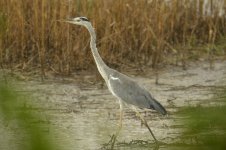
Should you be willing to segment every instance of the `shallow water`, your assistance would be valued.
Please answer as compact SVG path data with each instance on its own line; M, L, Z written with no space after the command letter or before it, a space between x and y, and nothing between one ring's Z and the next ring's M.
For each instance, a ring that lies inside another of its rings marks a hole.
M59 149L71 150L80 149L99 149L110 140L110 136L115 133L118 127L119 119L119 105L115 97L112 96L105 85L102 88L100 83L92 84L86 80L95 80L95 76L79 76L84 79L79 82L65 78L62 82L62 78L40 82L36 80L24 81L16 82L20 88L17 92L23 96L28 96L32 97L25 105L35 113L40 113L45 117L41 117L37 122L43 125L43 131L52 136L51 141L59 145ZM222 89L226 84L226 62L216 62L214 70L210 70L208 63L192 64L186 71L178 67L169 67L159 72L159 84L155 85L155 78L150 70L146 70L144 75L134 75L134 72L129 72L125 74L132 76L138 82L151 92L154 97L159 100L169 113L166 117L160 115L154 111L147 111L141 110L157 139L167 144L160 145L159 149L182 149L176 143L180 142L179 136L184 127L179 118L175 116L178 109L187 106L204 105L202 106L217 105L222 105L221 101L215 101L209 100L215 95L217 91ZM126 107L124 111L123 126L116 143L116 149L151 149L155 149L154 145L150 144L153 140L149 132L130 108ZM1 136L0 141L6 141L0 145L0 149L15 149L22 139L13 139L14 131L5 130L4 124L0 124L0 132ZM150 145L144 145L146 141ZM143 141L143 145L138 143ZM13 126L12 130L16 130ZM48 125L52 126L51 129Z

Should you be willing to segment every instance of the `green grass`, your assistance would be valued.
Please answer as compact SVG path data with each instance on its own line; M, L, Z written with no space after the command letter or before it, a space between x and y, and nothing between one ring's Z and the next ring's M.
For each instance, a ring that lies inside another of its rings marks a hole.
M201 107L202 106L184 108L184 109L178 112L178 113L183 119L181 120L185 126L185 130L181 137L185 142L186 140L189 145L195 145L191 148L193 149L202 150L222 150L226 149L226 116L225 118L226 111L226 107L224 104L223 106ZM226 92L224 92L223 97L223 101L226 102ZM213 101L215 100L214 98Z
M11 131L9 132L16 132L11 135L15 136L11 138L18 142L12 143L12 145L16 146L18 150L55 150L56 147L51 144L50 139L38 123L32 123L32 120L38 120L39 116L36 112L35 114L30 111L25 107L21 106L21 99L20 99L18 94L16 94L15 90L10 87L6 84L0 83L0 115L1 121L5 127L7 129ZM17 127L16 130L12 130L7 126L12 126L12 125ZM5 141L0 141L0 143L4 142Z

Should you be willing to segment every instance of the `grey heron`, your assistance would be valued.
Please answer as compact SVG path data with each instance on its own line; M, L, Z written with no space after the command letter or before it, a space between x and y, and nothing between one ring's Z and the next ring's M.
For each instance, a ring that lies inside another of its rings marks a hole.
M125 103L133 106L133 107L140 118L148 129L155 141L156 143L157 141L152 131L148 125L146 121L142 116L136 109L137 107L140 108L153 109L162 114L162 115L166 115L167 113L164 107L155 99L152 96L149 92L138 84L131 78L107 66L102 59L99 54L96 45L96 36L95 31L90 22L86 17L75 17L77 18L70 19L63 21L69 23L84 26L89 32L91 37L90 44L91 51L93 55L95 62L97 66L98 70L105 81L107 86L109 90L112 94L114 96L119 100L120 108L120 127L118 131L115 136L115 138L116 138L122 126L123 108L123 104Z

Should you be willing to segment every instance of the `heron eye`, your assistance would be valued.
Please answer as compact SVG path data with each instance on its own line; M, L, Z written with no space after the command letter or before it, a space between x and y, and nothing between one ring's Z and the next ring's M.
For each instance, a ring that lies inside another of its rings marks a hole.
M88 19L84 17L80 17L81 20L84 21L90 21Z

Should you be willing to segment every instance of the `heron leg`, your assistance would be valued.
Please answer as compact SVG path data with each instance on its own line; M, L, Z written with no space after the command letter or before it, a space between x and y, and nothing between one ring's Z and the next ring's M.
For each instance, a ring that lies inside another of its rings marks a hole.
M147 122L144 118L140 113L139 110L138 112L136 108L134 108L135 111L137 115L144 124L148 129L156 143L158 143L158 141L152 131Z
M122 124L123 114L123 105L121 101L119 99L120 107L120 114L119 127L116 133L117 134L113 134L109 142L109 145L111 142L111 149L113 149L117 138L122 128Z
M123 112L123 106L120 100L120 117L119 128L119 132L121 130L122 126Z
M116 139L118 136L122 128L122 124L123 112L123 105L121 101L119 99L120 107L120 114L119 127L115 135L113 135L114 137L112 144L112 149L113 149Z

